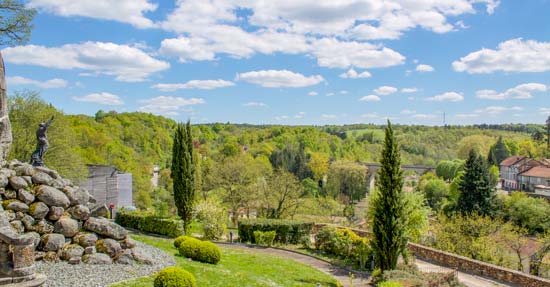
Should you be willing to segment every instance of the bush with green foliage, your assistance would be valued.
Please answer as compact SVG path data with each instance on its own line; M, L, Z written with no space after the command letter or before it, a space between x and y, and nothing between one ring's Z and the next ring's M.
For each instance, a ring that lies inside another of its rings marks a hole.
M526 193L520 192L515 192L508 196L503 197L504 209L503 207L504 218L511 221L515 224L524 228L528 229L531 234L538 233L543 233L550 230L550 223L547 218L550 218L550 205L546 199L529 197Z
M345 259L350 259L361 268L365 268L367 264L368 259L372 253L369 244L368 239L360 237L352 231L346 228L340 228L333 226L325 226L315 235L315 245L316 249L326 254L336 256Z
M255 231L253 232L255 241L257 245L266 246L272 246L276 235L276 231L268 231L264 232L260 231Z
M254 236L254 231L275 231L276 234L274 242L286 244L299 244L301 238L305 235L310 235L314 225L313 222L290 220L268 219L245 219L239 221L238 228L238 232L241 242L247 242L256 243Z
M175 248L178 249L180 247L181 243L193 237L191 237L183 235L178 237L174 240L174 244L173 242Z
M399 282L390 280L391 281L385 281L378 284L377 283L377 287L400 287L404 286L400 283Z
M129 228L138 230L144 232L168 236L171 237L176 237L184 234L183 222L178 218L165 218L159 217L149 212L120 210L116 215L115 221L120 225Z
M196 220L202 224L203 228L204 235L204 239L213 240L219 240L223 236L227 229L226 220L227 222L227 212L216 202L211 200L207 201L203 201L195 205L195 216Z
M178 250L180 255L193 260L201 262L213 264L217 264L221 259L221 251L218 246L211 242L207 241L203 241L190 237L178 243L179 245ZM176 242L173 243L176 244Z
M167 267L159 272L155 278L154 283L154 287L196 287L196 279L192 274L185 270L179 267Z

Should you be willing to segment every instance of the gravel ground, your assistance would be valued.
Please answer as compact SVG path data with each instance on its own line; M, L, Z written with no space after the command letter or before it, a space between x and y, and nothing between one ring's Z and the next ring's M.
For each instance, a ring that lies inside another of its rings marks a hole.
M42 286L47 287L103 287L113 283L134 278L151 275L168 266L176 265L175 259L170 255L163 251L140 242L136 242L137 247L141 248L152 257L155 262L153 265L123 265L119 264L107 265L92 265L86 264L70 265L66 262L62 262L55 264L46 263L42 261L36 262L37 273L41 273L46 274L48 278L47 282Z

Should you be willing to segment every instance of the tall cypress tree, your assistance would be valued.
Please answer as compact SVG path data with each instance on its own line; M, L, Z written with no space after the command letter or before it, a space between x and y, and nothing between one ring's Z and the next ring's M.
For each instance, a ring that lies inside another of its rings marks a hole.
M488 170L488 168L484 162L482 157L478 155L476 151L472 149L464 166L464 174L460 183L459 184L459 189L460 195L457 204L457 209L463 214L477 213L483 215L491 215L494 210L494 205L495 191L490 181Z
M173 185L174 199L178 215L183 221L186 234L192 219L192 212L194 204L194 176L193 153L193 146L190 121L188 121L186 125L179 123L174 134L173 147L171 175L173 180Z
M405 252L406 245L405 228L404 198L402 189L403 185L403 176L401 168L400 151L389 120L385 132L385 138L384 147L382 151L381 166L376 183L377 193L370 204L373 209L372 220L372 229L374 237L371 242L375 257L376 266L383 271L395 269L399 256Z

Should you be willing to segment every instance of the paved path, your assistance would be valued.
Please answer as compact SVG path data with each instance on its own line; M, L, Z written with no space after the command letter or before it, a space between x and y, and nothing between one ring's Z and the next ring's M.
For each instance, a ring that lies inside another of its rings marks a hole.
M224 248L227 248L240 250L244 250L256 253L263 253L290 259L312 267L332 276L345 287L350 287L349 276L349 271L325 261L317 259L313 257L289 251L279 249L271 248L256 247L238 244L231 244L217 243ZM355 278L353 281L353 287L364 287L368 286L368 279L358 273L355 273Z

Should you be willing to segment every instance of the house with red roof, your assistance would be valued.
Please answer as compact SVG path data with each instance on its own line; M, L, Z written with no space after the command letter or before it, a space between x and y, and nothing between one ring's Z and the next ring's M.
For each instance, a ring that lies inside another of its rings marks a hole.
M534 192L538 189L548 189L550 192L550 162L548 159L540 160L541 161L522 156L511 156L502 161L499 166L500 168L500 179L503 189L508 190L517 190L530 192Z

